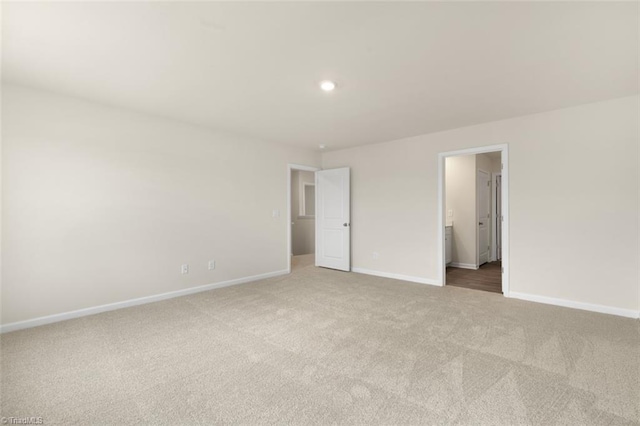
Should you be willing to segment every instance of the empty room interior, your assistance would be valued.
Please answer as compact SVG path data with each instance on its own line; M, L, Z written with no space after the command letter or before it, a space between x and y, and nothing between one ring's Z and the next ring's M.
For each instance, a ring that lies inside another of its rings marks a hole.
M92 424L501 425L624 425L640 423L639 130L639 2L213 2L9 1L1 3L1 144L0 421L4 424Z

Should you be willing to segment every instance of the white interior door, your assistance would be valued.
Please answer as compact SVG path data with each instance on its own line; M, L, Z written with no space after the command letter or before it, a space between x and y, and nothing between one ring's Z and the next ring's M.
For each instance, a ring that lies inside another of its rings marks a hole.
M500 173L496 177L496 189L495 193L496 213L496 259L501 261L502 255L502 199L501 201L502 193L502 177Z
M316 266L324 267L346 271L350 271L350 168L345 168L316 171Z
M490 197L491 183L489 173L478 169L477 174L477 198L478 248L478 266L489 262L490 256Z

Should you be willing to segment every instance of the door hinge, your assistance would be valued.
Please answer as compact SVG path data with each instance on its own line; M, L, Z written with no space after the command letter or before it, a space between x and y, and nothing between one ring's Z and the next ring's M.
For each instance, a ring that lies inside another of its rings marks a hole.
M504 273L504 267L501 267L501 273Z
M501 170L503 170L504 166L501 162Z

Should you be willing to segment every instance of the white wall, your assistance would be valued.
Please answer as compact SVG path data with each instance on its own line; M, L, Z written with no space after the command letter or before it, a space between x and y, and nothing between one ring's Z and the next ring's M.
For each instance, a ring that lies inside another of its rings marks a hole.
M315 252L315 219L312 217L300 217L302 198L303 184L308 183L315 184L315 175L313 172L298 170L292 170L292 182L291 186L292 194L291 213L292 223L292 255L300 255L311 254Z
M217 133L205 128L20 87L4 85L2 96L3 141L2 172L2 221L5 232L2 236L2 324L254 275L287 270L287 223L286 219L288 163L319 165L319 156L311 151ZM190 264L190 274L181 276L179 266L184 263ZM216 260L216 271L207 271L208 259ZM281 212L280 218L271 218L274 208Z
M465 155L446 158L445 190L446 210L452 212L454 216L447 216L447 221L453 222L452 263L469 266L476 265L477 247L476 216L476 155Z
M323 168L352 167L352 246L354 267L410 276L437 281L440 267L437 260L438 234L437 172L437 153L446 151L505 143L509 144L510 184L510 254L511 258L510 291L634 311L638 311L638 97L634 96L421 136L323 154ZM373 250L381 254L376 261L372 257Z

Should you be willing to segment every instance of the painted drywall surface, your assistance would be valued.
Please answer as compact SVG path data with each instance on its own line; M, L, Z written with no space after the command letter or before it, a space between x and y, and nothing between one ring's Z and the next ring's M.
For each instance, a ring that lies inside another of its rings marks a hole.
M438 234L437 174L438 153L473 147L501 144L509 144L510 188L510 291L633 310L638 310L638 95L443 132L323 154L323 168L349 166L352 170L352 247L354 267L438 280L440 267L437 260ZM377 260L371 259L373 250L381 254Z
M291 214L292 222L292 255L298 255L311 254L315 252L315 219L311 217L301 217L301 209L303 185L307 183L315 185L315 175L313 172L298 170L292 170L292 183L291 187L292 191L292 210Z
M447 221L453 221L452 263L475 265L477 253L476 230L476 155L466 155L446 158L445 171L445 188L446 210L452 212L454 216L447 216Z
M2 94L3 147L2 220L5 232L2 236L3 278L2 297L2 324L254 275L287 269L287 163L318 166L320 158L313 151L245 139L218 133L204 128L20 87L5 85ZM189 274L181 276L180 269L182 263L189 263ZM206 270L209 259L216 260L216 270ZM273 210L280 210L280 217L272 217Z

